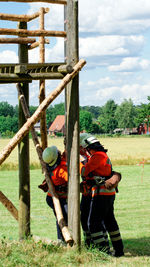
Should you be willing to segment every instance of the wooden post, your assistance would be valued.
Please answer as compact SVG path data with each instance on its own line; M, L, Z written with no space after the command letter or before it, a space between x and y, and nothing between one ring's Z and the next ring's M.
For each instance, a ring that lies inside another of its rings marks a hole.
M79 168L79 79L78 74L67 86L66 91L67 113L67 153L68 167L69 181L68 204L68 226L70 231L77 246L79 248L81 240L80 235L80 192L79 187L80 183ZM66 7L67 11L66 22L67 35L66 50L66 56L67 64L74 66L78 60L78 0L69 0Z
M29 135L27 134L21 141L18 146L19 158L19 239L23 239L29 236L30 234L30 181L29 160ZM28 63L28 48L26 44L20 44L19 47L19 63ZM23 126L26 121L21 105L20 101L19 103L19 129ZM28 106L29 102L29 87L28 83L23 83L22 89L24 93L27 104ZM20 22L18 25L19 29L27 29L27 23L25 22Z
M46 116L46 111L43 111L41 115L40 121L40 125L41 141L42 149L44 150L47 146L47 133ZM40 37L39 40L39 63L44 63L45 61L45 46L44 37ZM42 102L45 98L45 80L40 80L39 83L40 92L39 93L39 103L41 104ZM44 9L45 8L41 7L39 13L40 26L40 30L44 30Z

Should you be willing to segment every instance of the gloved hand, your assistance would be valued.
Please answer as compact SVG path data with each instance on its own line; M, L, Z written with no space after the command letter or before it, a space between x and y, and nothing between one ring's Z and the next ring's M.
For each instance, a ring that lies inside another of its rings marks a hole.
M112 176L112 177L105 181L105 188L109 190L110 190L117 187L119 182L120 182L121 178L121 174L117 172L114 172Z
M44 179L42 183L43 184L41 184L37 187L41 189L45 192L49 191L48 190L48 186L46 180Z

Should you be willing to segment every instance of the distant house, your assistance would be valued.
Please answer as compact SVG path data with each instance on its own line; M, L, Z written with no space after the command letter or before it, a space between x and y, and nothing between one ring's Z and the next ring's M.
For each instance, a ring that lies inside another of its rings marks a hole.
M62 133L64 136L65 132L65 115L57 115L57 116L49 128L49 135L56 135L58 133Z
M34 126L34 128L36 132L36 133L40 133L40 122L37 122Z
M34 128L37 134L40 134L41 131L41 129L40 129L40 121L38 122L34 125ZM46 128L48 128L46 127ZM47 130L49 130L47 129Z
M136 135L149 134L150 132L150 125L148 128L147 125L145 123L141 123L137 128L124 128L126 129L121 128L117 128L112 132L126 135Z

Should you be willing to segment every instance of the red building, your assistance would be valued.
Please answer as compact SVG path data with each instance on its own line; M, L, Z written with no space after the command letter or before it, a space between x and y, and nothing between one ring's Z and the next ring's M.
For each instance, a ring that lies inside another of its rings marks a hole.
M150 132L150 125L148 128L146 123L142 123L144 124L140 124L137 129L139 135L140 133L140 135L143 134L149 134Z
M144 124L145 134L150 134L150 126L148 127L146 123Z
M49 128L49 135L56 135L58 133L62 133L63 136L65 133L65 115L58 115L53 122Z

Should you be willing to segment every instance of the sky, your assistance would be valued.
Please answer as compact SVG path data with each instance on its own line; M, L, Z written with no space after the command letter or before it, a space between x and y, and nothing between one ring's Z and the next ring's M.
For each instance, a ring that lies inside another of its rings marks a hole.
M121 104L125 99L129 100L131 98L134 104L138 105L142 103L148 103L147 98L150 94L150 4L149 0L79 0L79 58L83 58L87 62L79 74L80 106L88 105L103 106L108 100L113 99L117 104ZM11 14L32 14L38 11L41 6L50 8L49 13L45 15L45 29L50 30L64 30L64 6L44 3L30 3L0 2L0 12ZM50 44L45 46L45 54L46 62L64 62L64 42L63 38L59 38L49 37ZM18 63L18 46L13 44L8 45L0 44L0 63ZM15 84L0 84L0 101L5 101L14 106L18 104L18 98ZM34 80L30 86L30 105L38 105L39 82ZM46 96L59 84L60 80L46 80ZM38 63L39 52L38 48L29 51L29 63ZM17 28L17 22L0 21L0 28ZM28 29L39 29L39 20L38 18L28 23ZM64 101L64 93L62 93L52 104L56 104ZM7 37L1 35L0 37Z

